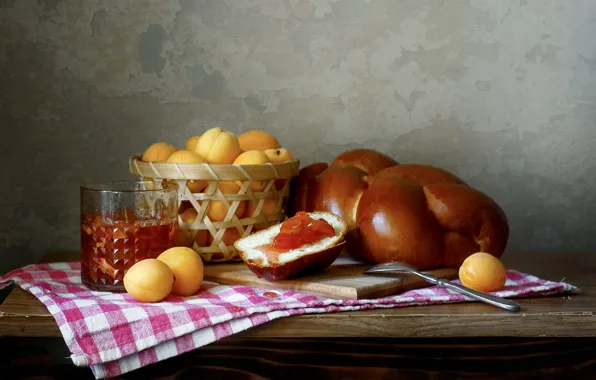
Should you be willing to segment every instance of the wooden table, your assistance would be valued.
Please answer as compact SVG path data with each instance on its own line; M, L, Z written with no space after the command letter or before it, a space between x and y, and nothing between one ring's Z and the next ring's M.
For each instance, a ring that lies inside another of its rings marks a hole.
M431 378L439 372L458 378L506 378L527 378L537 374L542 378L596 378L596 299L596 256L590 253L562 254L520 254L507 254L503 259L507 266L555 281L563 280L581 288L583 294L521 299L522 312L514 314L479 303L413 307L319 315L294 316L273 321L182 356L133 372L128 377L190 375L211 375L228 378L265 378L290 377L361 378L369 375L374 378L393 378L398 375L410 375L419 378ZM62 342L53 318L39 301L19 288L14 288L0 307L0 335L12 342L39 342L41 338ZM76 370L66 362L64 370ZM60 261L69 257L58 257Z

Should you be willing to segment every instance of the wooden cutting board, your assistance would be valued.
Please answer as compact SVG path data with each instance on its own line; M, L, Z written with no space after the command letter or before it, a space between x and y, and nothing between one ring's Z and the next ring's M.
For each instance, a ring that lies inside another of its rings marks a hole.
M426 287L432 285L413 275L405 274L395 275L391 277L384 276L362 275L363 271L371 266L347 257L341 256L329 267L324 271L314 275L300 277L290 280L285 280L272 282L264 279L260 279L242 263L222 264L210 264L205 266L204 279L226 285L243 285L257 288L272 289L284 289L336 299L373 299L398 294L407 290ZM441 269L425 272L440 278L452 280L457 277L457 271L453 269Z

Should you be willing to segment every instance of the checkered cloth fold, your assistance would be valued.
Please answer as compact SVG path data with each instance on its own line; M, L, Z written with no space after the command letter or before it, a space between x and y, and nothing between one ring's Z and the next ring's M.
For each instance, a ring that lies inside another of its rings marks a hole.
M197 295L184 298L171 296L162 302L153 304L139 303L127 294L91 291L81 284L79 263L32 264L0 277L0 287L6 287L13 281L19 286L32 294L44 304L55 319L71 353L71 358L76 366L89 366L97 379L120 375L150 364L184 353L231 335L278 318L309 313L324 313L459 302L470 300L445 288L429 287L410 291L390 297L366 300L337 300L284 290L276 290L277 297L270 298L271 289L259 289L242 286L226 286L206 281ZM578 293L579 289L567 283L549 281L509 269L506 288L493 294L504 297L536 296L563 293Z

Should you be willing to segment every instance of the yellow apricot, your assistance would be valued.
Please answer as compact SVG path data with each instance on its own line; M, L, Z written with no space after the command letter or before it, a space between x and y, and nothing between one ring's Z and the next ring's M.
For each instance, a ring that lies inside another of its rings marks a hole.
M201 164L207 162L205 159L195 152L190 151L186 150L177 150L169 156L166 162L170 163L189 164Z
M198 215L198 213L195 208L188 208L181 213L181 218L184 224L190 224L194 223Z
M158 142L149 146L145 151L142 156L142 160L146 162L165 162L171 154L173 154L177 149L173 145L163 142Z
M277 139L271 134L264 131L258 130L250 130L238 136L240 147L243 151L256 150L277 149L281 147Z
M211 200L209 206L207 210L207 215L211 221L223 221L228 212L228 208L226 205L226 201L231 208L233 201L227 201ZM218 183L218 189L224 194L236 194L240 191L240 187L236 183L229 181L222 181ZM235 215L240 218L244 212L246 206L245 201L241 201L236 210Z
M186 150L179 150L174 153L168 158L167 162L171 163L188 164L202 164L207 162L205 159L195 152ZM196 193L200 192L207 186L207 182L202 180L190 180L185 184L192 193Z
M271 162L269 158L263 151L258 150L249 150L244 152L237 157L233 163L242 165L263 164Z
M170 293L181 296L189 296L195 294L201 287L204 274L204 267L202 259L197 252L190 248L186 247L173 247L161 253L156 259L165 263L172 270L175 279Z
M210 245L209 240L211 236L208 230L197 230L192 245L193 249L198 250L199 247L206 247Z
M266 198L263 203L263 205L260 212L266 215L271 215L277 212L277 199ZM252 217L257 207L257 203L253 203L252 201L247 201L246 209L243 217Z
M284 148L278 149L270 149L263 151L269 158L272 163L281 163L294 160L293 156L288 150ZM286 184L288 180L284 179L279 179L275 181L275 186L277 190L281 190Z
M244 152L238 156L234 162L234 164L245 165L253 165L269 163L270 161L267 155L263 151L257 150L250 150ZM263 190L266 187L267 181L258 181L254 180L256 181L251 181L250 186L251 190L258 192ZM242 181L236 181L236 183L240 188L242 185Z
M186 186L191 192L192 193L199 193L203 191L207 186L207 182L202 180L188 180L186 184Z
M197 146L200 140L201 136L193 136L189 138L188 138L185 145L185 149L189 151L196 152Z
M227 228L222 236L221 241L227 246L233 246L233 245L241 236L239 232L236 228ZM208 241L210 245L211 244L212 244L214 239L210 234Z
M267 155L271 162L276 163L280 163L294 160L293 156L292 155L288 150L284 148L279 148L281 149L268 149L263 151Z
M181 213L182 213L186 210L194 207L191 203L190 201L182 201L180 204L178 212Z
M207 160L210 164L232 164L237 157L242 153L238 140L235 134L219 127L215 127L210 129L203 134L197 146L196 152Z
M145 259L136 263L128 269L123 279L124 286L127 292L136 300L142 302L158 302L166 298L171 292L174 280L174 276L172 271L168 265L156 259Z
M263 205L261 209L261 214L264 214L266 216L272 215L277 213L277 200L275 199L268 198L264 200ZM243 217L248 218L253 217L255 211L257 207L257 203L253 203L252 201L247 201L246 209ZM261 229L267 227L267 223L257 223L255 226L256 228Z
M204 246L208 245L208 240L211 235L210 234L208 230L204 229L202 230L197 230L194 239L193 243L195 243L200 246Z
M492 292L497 291L503 288L506 282L506 268L498 258L488 253L482 252L477 252L466 258L459 269L459 278L463 285L475 290L483 292Z

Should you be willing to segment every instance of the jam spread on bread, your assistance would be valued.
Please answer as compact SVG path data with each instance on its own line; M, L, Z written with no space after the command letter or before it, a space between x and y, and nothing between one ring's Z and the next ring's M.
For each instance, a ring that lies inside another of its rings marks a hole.
M301 246L314 243L326 237L332 237L336 234L334 229L325 219L314 219L304 212L298 212L295 216L285 221L281 224L280 231L275 237L272 244L273 248L279 251L287 251L299 248Z
M271 243L260 246L259 248L267 258L267 261L271 264L279 264L279 255L301 247L306 245L315 243L325 238L335 236L336 232L332 225L324 219L315 219L305 212L299 212L293 217L288 219L281 224L279 233L273 238Z

